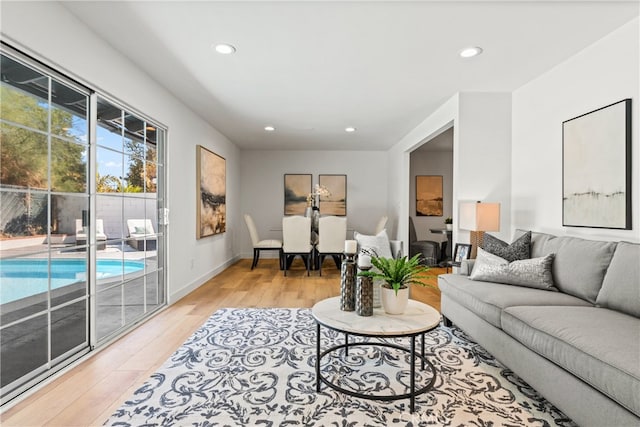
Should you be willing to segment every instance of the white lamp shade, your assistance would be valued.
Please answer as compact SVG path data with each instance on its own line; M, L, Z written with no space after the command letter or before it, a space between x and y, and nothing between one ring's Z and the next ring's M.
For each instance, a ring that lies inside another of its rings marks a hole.
M459 208L459 212L460 216L459 221L459 228L463 230L478 231L500 231L500 203L461 202Z

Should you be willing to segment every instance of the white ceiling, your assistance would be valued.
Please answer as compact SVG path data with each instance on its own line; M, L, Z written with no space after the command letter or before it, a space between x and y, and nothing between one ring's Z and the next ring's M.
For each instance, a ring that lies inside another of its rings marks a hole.
M384 150L392 146L455 93L461 91L512 91L639 15L638 0L632 1L547 1L387 2L373 1L225 2L203 1L71 1L62 3L74 14L242 149L363 150ZM475 58L461 59L457 51L469 45L481 46L485 53ZM233 44L238 52L227 56L215 53L211 45L222 42ZM346 126L354 126L359 130L349 135L343 131ZM270 123L277 131L268 134L262 129Z

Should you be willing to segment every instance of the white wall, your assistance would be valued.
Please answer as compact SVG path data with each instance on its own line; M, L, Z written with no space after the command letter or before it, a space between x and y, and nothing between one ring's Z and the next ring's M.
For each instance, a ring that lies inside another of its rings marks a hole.
M313 185L318 183L318 174L347 174L347 227L366 234L373 233L377 222L381 216L387 214L386 207L388 189L387 176L388 172L387 153L379 151L242 151L240 168L242 189L241 198L242 212L250 214L253 218L261 238L282 238L281 227L284 210L284 174L312 174ZM252 257L252 247L248 231L243 223L240 235L240 249L243 257ZM268 252L262 256L268 257Z
M500 202L500 231L491 233L507 242L512 238L510 229L511 189L511 114L512 108L511 93L461 93L459 99L459 118L457 130L458 137L454 139L454 229L457 229L457 211L460 202L469 201ZM469 231L458 230L459 242L469 242Z
M389 169L388 181L389 185L388 212L396 218L408 218L410 214L409 204L410 196L410 153L423 144L453 126L454 130L454 147L457 139L456 129L458 118L458 94L456 94L434 112L390 149L388 153ZM408 220L398 221L396 232L392 237L403 241L406 255L408 250ZM456 231L454 230L453 237L455 242ZM454 211L454 223L456 215Z
M2 39L67 74L168 126L167 161L168 192L167 206L170 210L170 224L168 228L168 290L170 302L185 294L234 260L233 241L240 224L240 199L239 150L222 135L127 59L104 42L57 2L3 2L1 19ZM195 165L197 144L203 145L227 159L227 233L197 241L195 237L196 181Z
M389 211L398 213L398 217L407 219L410 214L409 208L410 192L410 168L409 153L417 147L453 125L453 174L452 197L453 243L469 243L469 232L458 229L458 206L460 201L478 200L501 203L501 231L494 234L507 241L510 237L509 229L510 219L510 191L511 95L507 93L485 93L463 92L451 98L390 150L389 155L390 171L397 169L398 173L389 175ZM404 240L406 245L407 225L400 223L399 238Z
M640 146L639 141L640 65L640 19L635 19L539 77L513 92L512 200L512 227L530 229L557 234L565 234L597 239L640 241ZM593 110L624 99L632 97L632 172L632 220L633 230L616 230L566 227L562 227L562 122Z

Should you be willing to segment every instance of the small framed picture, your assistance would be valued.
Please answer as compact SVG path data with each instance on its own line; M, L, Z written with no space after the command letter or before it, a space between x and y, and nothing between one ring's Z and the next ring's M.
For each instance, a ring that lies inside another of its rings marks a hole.
M468 244L456 244L454 254L452 265L455 266L460 266L462 261L469 258L471 251L472 245Z

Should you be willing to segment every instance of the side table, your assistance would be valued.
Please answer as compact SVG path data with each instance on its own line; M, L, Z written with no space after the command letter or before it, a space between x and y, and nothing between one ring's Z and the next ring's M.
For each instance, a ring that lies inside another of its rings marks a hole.
M452 259L452 244L453 246L452 237L452 230L444 229L431 229L429 230L431 233L438 234L445 234L447 238L447 243L446 254L442 256L444 256L444 261L447 261Z

